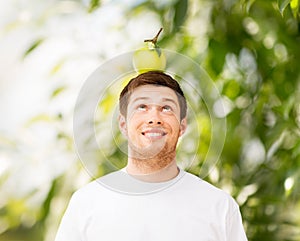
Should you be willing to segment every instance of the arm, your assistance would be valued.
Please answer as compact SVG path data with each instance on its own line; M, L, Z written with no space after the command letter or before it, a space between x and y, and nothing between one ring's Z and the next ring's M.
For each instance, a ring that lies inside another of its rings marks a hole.
M81 237L80 230L78 223L80 216L79 218L78 212L80 207L78 207L75 196L73 195L70 201L66 211L62 219L56 235L55 241L82 241Z
M240 211L238 207L237 206L231 215L228 219L227 226L227 241L247 241L247 239L242 222L242 219Z

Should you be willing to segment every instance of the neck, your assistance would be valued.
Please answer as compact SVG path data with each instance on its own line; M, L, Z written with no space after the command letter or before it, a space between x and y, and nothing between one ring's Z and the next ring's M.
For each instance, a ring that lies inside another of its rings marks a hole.
M178 175L179 171L178 167L177 166L175 158L172 160L166 165L162 167L160 166L146 165L150 163L148 162L150 161L141 160L137 160L130 158L129 157L128 162L128 163L126 167L127 173L138 179L142 181L149 182L162 182L170 180L174 178ZM156 159L155 163L159 163L161 161L157 160ZM151 162L152 163L153 159Z

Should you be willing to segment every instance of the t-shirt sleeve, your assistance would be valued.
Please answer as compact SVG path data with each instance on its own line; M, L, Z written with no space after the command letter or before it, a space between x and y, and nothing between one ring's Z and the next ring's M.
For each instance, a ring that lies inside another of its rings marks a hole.
M242 223L242 219L240 211L238 205L236 204L234 209L233 209L231 214L228 218L227 227L227 241L247 241L247 239L244 228Z
M78 211L79 209L77 200L75 195L73 195L64 214L57 232L56 236L55 241L82 241L80 233L80 231L78 223L80 217L79 216Z

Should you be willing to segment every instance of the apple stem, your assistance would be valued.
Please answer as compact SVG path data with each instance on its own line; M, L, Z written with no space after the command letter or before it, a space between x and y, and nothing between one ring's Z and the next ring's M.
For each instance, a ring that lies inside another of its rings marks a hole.
M146 42L151 42L155 45L156 45L158 38L160 34L163 29L164 28L160 28L160 29L156 35L153 39L147 39L143 41Z

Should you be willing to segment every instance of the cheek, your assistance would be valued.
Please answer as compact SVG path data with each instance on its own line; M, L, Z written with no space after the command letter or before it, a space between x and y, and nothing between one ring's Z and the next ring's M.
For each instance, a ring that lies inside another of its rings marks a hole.
M141 123L141 118L135 115L134 115L129 118L131 119L127 119L127 124L128 132L129 136L130 134L134 134L138 129Z
M135 126L135 127L140 125L144 123L145 121L145 115L143 113L139 112L135 112L130 115L128 115L127 120L128 125Z
M175 115L170 116L169 121L168 119L169 123L172 123L172 126L180 126L180 117L174 114Z
M174 118L171 118L165 121L165 123L168 123L169 129L171 129L173 133L178 133L180 130L180 123L179 118L178 120L175 116Z

